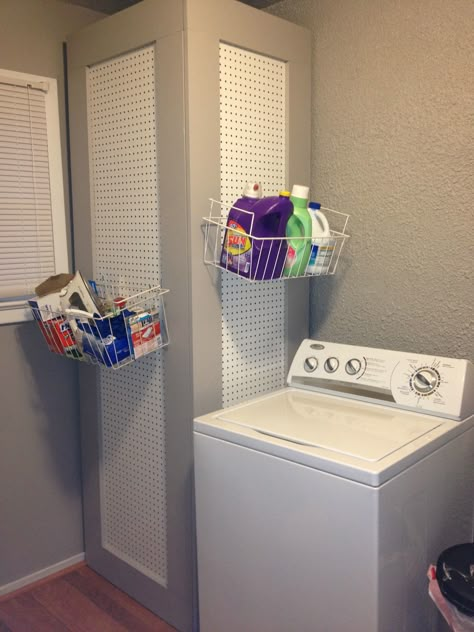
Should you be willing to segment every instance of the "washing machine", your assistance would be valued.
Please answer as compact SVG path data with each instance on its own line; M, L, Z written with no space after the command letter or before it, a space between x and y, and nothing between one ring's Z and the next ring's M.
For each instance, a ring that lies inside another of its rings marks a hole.
M474 366L468 361L308 340L304 340L291 365L286 388L198 418L194 422L196 517L200 632L429 632L443 628L438 612L428 595L427 568L446 547L473 539L474 450Z

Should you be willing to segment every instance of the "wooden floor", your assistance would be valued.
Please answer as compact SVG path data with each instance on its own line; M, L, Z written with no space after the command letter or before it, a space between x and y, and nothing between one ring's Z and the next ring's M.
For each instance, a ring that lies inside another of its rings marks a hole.
M62 575L22 590L0 601L0 632L176 632L173 628L87 567L83 566Z

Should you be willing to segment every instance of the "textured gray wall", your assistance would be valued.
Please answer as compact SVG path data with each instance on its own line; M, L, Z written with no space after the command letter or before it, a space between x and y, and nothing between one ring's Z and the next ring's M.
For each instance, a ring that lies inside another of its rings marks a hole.
M72 556L83 551L81 490L78 427L78 405L76 371L72 361L55 357L48 352L34 323L0 326L0 587ZM54 77L59 80L62 141L65 137L62 43L68 33L103 16L88 10L59 3L54 0L0 0L0 68ZM63 141L63 160L65 168L65 154Z
M474 113L474 39L472 35L474 4L471 0L311 0L284 0L267 11L313 29L312 141L312 197L327 206L351 213L348 233L352 234L336 277L314 280L311 297L311 335L321 339L474 359L473 225L474 171L473 133Z

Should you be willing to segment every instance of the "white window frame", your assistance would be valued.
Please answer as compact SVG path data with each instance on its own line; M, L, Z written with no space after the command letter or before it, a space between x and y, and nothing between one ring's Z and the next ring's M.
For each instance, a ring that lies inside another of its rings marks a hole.
M56 273L69 272L68 238L66 222L66 212L62 164L57 80L53 78L0 69L0 77L14 81L29 83L46 83L48 88L45 94L45 101L49 165L50 188L55 264ZM20 300L0 300L0 325L27 321L32 319L31 310L25 306L26 299Z

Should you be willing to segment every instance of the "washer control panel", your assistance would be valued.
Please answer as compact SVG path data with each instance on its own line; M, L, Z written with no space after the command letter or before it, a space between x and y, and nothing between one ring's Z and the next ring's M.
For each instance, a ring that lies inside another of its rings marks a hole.
M459 420L474 414L474 366L467 360L454 359L325 342L307 339L302 342L294 358L288 377L288 385L297 387L328 392L343 396L356 398Z

